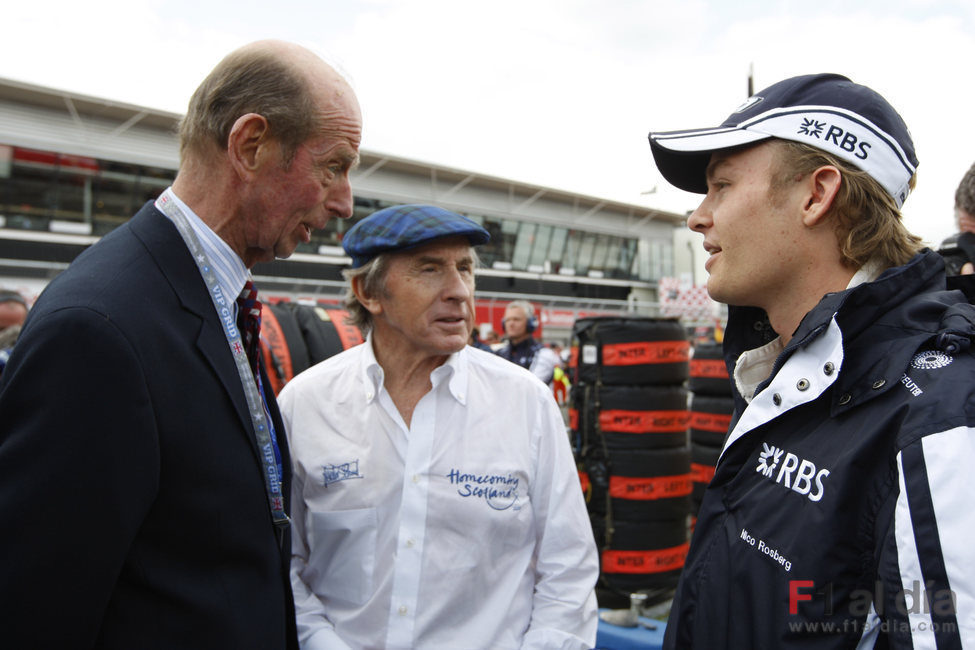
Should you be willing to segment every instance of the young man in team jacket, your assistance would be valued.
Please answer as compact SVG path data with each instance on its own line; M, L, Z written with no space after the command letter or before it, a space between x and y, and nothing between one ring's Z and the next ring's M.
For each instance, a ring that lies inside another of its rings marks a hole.
M730 432L703 502L666 631L665 648L753 648L956 647L975 640L972 571L975 512L967 505L968 477L975 462L975 359L970 345L975 334L975 311L960 292L945 291L944 261L904 228L899 210L914 184L917 161L908 127L881 95L842 76L822 74L787 79L754 95L718 128L649 134L659 171L677 187L706 195L687 225L704 236L710 297L730 305L724 347L737 405Z

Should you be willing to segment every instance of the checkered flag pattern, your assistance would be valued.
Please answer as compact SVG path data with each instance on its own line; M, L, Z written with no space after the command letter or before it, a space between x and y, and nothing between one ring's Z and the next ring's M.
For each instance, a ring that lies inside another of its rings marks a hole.
M682 287L680 279L675 277L661 278L658 285L658 293L662 317L680 317L698 320L709 320L714 318L713 310L714 304L708 295L706 286Z

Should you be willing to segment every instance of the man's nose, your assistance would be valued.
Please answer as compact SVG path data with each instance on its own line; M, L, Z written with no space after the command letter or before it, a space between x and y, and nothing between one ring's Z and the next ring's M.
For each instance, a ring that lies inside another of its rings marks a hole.
M328 187L326 196L325 205L328 214L336 216L343 219L347 219L351 217L353 213L353 196L349 175L343 174Z
M696 232L703 232L712 226L713 222L711 213L707 205L706 198L694 211L687 219L687 227Z

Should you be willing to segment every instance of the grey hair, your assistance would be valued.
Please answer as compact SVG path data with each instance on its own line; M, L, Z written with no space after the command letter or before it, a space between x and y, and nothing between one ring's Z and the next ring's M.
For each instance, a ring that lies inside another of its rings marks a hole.
M309 84L302 70L276 52L247 46L231 53L216 66L192 95L187 112L180 124L180 156L184 157L191 152L205 153L208 146L216 146L220 151L226 148L231 129L238 118L248 113L257 113L267 118L273 136L281 143L286 163L290 164L299 145L304 142L320 128L320 120Z
M506 309L513 307L519 307L524 311L526 319L531 320L535 314L535 308L529 301L523 300L514 300L507 305Z
M357 297L353 289L353 279L361 277L361 287L364 294L370 296L380 295L386 291L386 275L389 265L390 253L381 253L359 268L344 269L342 273L347 283L346 292L344 298L344 307L348 312L347 323L357 326L364 336L372 329L373 319L371 312L364 307Z

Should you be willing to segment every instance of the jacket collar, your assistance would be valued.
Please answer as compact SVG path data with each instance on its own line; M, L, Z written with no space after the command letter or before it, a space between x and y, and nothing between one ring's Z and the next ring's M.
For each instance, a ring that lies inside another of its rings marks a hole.
M824 332L834 316L842 332L844 356L849 360L837 380L833 409L834 413L854 406L884 392L899 381L915 353L926 344L940 349L966 347L975 337L975 324L970 306L956 304L966 302L960 293L945 291L944 261L937 253L925 249L904 265L886 270L875 280L839 292L827 294L802 320L793 337L776 361L770 377L774 375L795 350L807 346ZM726 363L731 373L741 353L769 344L776 336L763 309L730 307L724 346ZM739 411L743 406L743 397L735 390ZM759 392L768 382L768 378L758 386ZM860 335L869 330L870 336Z

